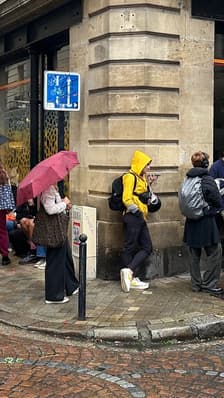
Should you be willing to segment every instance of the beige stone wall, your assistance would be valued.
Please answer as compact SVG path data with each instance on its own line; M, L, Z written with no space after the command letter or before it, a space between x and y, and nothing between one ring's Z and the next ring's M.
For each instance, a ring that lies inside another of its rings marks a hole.
M120 247L122 235L120 215L108 210L107 199L112 179L128 169L133 151L138 148L153 157L152 170L162 174L154 190L161 194L163 206L160 212L150 217L149 224L155 248L164 248L181 245L183 221L178 208L177 193L179 184L186 169L190 166L189 159L192 152L200 148L212 154L213 120L213 23L190 18L190 0L122 0L84 0L84 18L81 24L70 29L70 70L81 73L81 112L71 114L71 131L70 135L71 149L77 149L82 164L72 172L72 180L73 202L97 207L98 231L98 247L106 252Z

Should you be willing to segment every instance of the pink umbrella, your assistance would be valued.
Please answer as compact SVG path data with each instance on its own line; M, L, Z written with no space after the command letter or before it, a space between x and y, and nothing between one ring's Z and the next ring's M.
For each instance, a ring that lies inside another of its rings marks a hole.
M76 166L79 165L79 161L77 157L77 152L69 151L61 151L42 161L34 167L20 183L17 190L17 206L25 202L29 199L34 198L39 195L49 187L49 186L54 184L61 180L63 180L70 170Z

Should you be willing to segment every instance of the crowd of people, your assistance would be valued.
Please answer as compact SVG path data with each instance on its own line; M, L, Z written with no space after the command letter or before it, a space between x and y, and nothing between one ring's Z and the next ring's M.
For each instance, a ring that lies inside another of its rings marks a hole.
M45 270L45 304L65 303L69 301L69 296L77 294L79 289L79 283L75 275L73 259L68 239L59 247L47 247L33 243L32 238L37 214L40 204L48 215L59 214L70 211L72 205L68 197L59 192L58 185L52 185L42 192L38 199L32 198L19 206L15 206L16 194L11 190L10 177L0 161L0 189L10 187L12 195L10 204L5 189L1 191L0 210L0 252L2 256L2 266L10 265L9 249L14 250L15 255L20 257L19 264L32 264L37 268ZM222 256L222 249L219 229L217 225L217 215L224 216L224 202L221 189L224 185L224 155L209 168L209 155L201 150L193 154L191 158L192 167L187 173L187 178L200 178L204 199L208 206L199 219L193 219L186 217L183 240L189 249L190 263L189 269L191 278L192 289L195 293L200 291L218 294L224 293L218 285L220 279ZM144 260L153 252L153 246L147 222L148 212L159 210L161 203L158 197L153 192L152 187L159 177L150 172L152 158L143 152L136 150L133 155L129 172L125 173L122 178L123 186L122 200L124 205L122 216L124 236L124 242L121 257L122 264L120 269L121 289L126 293L133 289L149 289L149 283L140 280L138 276L144 265ZM206 253L207 259L206 268L202 273L200 266L202 250ZM156 210L150 210L154 200L157 205Z
M199 150L192 155L191 160L193 168L188 171L187 177L192 178L200 177L203 196L208 206L199 219L186 218L184 232L183 240L189 249L190 263L189 269L191 277L192 291L197 292L201 291L214 294L224 294L223 289L217 285L220 280L222 257L222 249L220 236L220 232L217 225L217 217L224 209L222 196L217 184L216 177L224 178L224 152L221 159L215 162L209 172L209 155ZM122 252L122 267L120 271L121 287L124 292L129 292L130 289L148 289L149 283L140 281L136 276L141 270L144 265L143 260L152 253L152 242L146 222L152 195L149 195L148 200L142 199L142 195L146 192L152 192L151 186L157 180L157 176L150 174L150 167L152 160L149 156L139 151L135 151L132 159L130 171L123 176L123 202L126 208L123 212L124 244ZM205 270L201 273L201 260L202 250L205 251L207 258Z
M10 178L1 161L0 163L0 252L2 256L2 266L8 266L11 262L9 255L10 250L13 250L15 255L20 258L18 262L20 265L31 264L36 268L45 270L45 304L58 304L69 302L69 296L77 294L79 290L79 283L75 275L74 265L70 246L67 238L60 247L51 248L36 244L32 240L36 217L41 203L46 213L50 215L57 214L70 210L72 205L68 197L59 192L60 183L51 186L40 194L38 200L32 198L21 205L16 206L16 190L17 184L11 184ZM10 201L8 197L9 193L11 194ZM15 185L13 190L12 185Z

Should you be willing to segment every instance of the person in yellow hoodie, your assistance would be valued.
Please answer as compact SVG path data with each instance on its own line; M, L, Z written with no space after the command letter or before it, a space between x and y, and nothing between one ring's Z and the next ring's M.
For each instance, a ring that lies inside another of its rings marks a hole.
M152 251L152 243L148 228L146 223L146 219L148 214L148 204L150 203L151 197L149 187L158 177L149 174L152 158L141 151L136 150L133 156L129 172L123 175L123 193L122 200L126 208L123 214L124 238L124 243L122 253L122 259L123 267L120 271L121 287L124 292L129 292L130 288L137 289L147 289L149 284L141 281L135 276L137 270L142 264L146 257L150 255ZM146 200L142 201L141 198L141 194L149 195Z

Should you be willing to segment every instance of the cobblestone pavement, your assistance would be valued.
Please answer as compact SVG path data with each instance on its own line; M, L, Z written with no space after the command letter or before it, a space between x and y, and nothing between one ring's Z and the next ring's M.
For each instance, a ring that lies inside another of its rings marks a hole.
M156 341L159 339L174 338L178 335L187 339L217 336L224 336L224 301L205 293L192 293L189 276L187 274L166 278L157 278L150 282L150 288L145 291L132 290L127 294L122 292L119 281L106 281L98 279L88 282L87 286L86 307L86 320L79 320L78 313L78 296L72 296L67 304L59 305L46 305L44 301L44 271L36 268L31 265L19 265L17 258L12 256L12 264L4 267L0 266L0 322L32 330L40 330L78 337L114 340L120 339L141 340L147 341L150 337ZM224 278L222 284L224 288ZM165 331L162 335L161 330Z
M115 345L111 347L97 346L91 343L83 343L77 344L70 341L48 338L47 341L37 337L31 339L18 333L14 335L11 331L9 337L1 331L0 336L0 398L117 398L214 398L224 398L224 348L222 342L216 342L197 345L187 345L179 347L168 347L152 350L147 350L140 352L134 349L118 349Z

